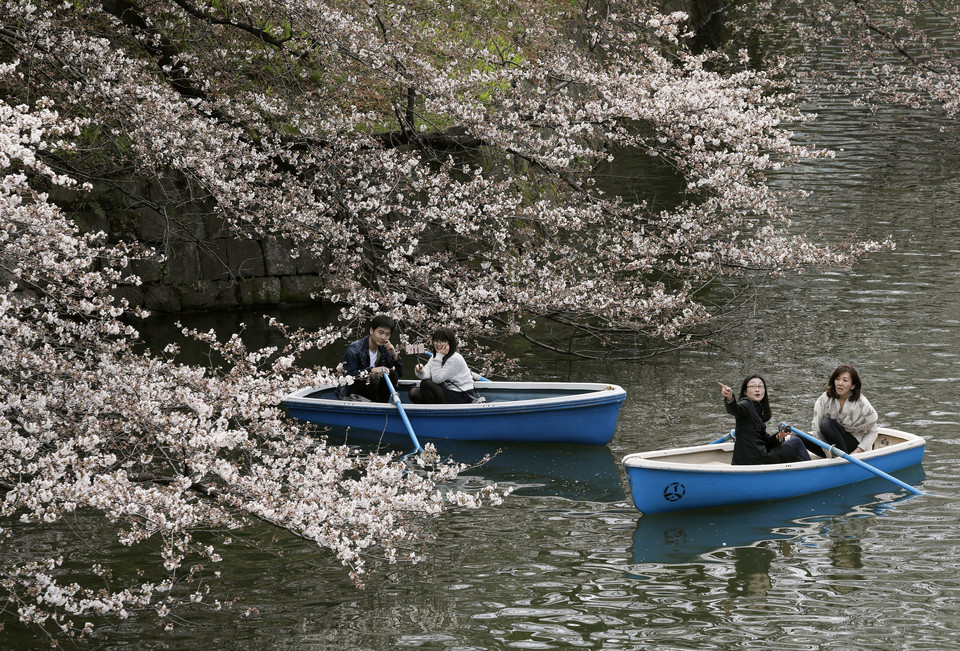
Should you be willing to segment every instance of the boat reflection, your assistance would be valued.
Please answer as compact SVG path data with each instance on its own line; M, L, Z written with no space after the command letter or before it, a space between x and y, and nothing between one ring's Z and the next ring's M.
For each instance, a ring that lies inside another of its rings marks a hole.
M747 547L762 541L801 541L812 535L821 535L834 525L831 518L841 517L852 519L883 515L897 503L914 496L901 497L895 486L879 477L842 487L786 500L702 510L642 515L633 535L632 554L634 563L686 563L717 549ZM923 482L925 475L921 464L893 473L900 479L913 485ZM855 549L841 555L844 562L856 567L859 559Z
M613 502L625 500L626 495L617 464L608 446L586 445L502 445L497 448L487 445L458 443L458 453L453 458L458 461L468 463L498 449L499 453L484 465L465 473L480 476L487 480L516 486L513 496L543 496L558 497L578 501Z
M626 495L618 464L607 445L587 445L499 443L447 440L429 441L435 446L440 459L466 464L471 467L460 473L464 477L475 477L488 482L514 486L513 496L532 497L557 497L574 501L613 502L626 500ZM409 439L395 442L385 440L378 444L363 443L328 431L325 436L332 445L346 443L371 452L406 454L410 452ZM485 463L478 465L488 454L491 458Z

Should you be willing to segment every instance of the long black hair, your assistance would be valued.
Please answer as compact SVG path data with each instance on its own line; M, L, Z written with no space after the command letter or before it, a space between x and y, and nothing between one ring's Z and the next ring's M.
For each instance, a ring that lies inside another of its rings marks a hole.
M742 384L739 397L741 399L745 397L748 383L753 379L758 379L763 383L764 391L764 395L759 404L759 414L763 422L769 421L772 416L772 412L769 403L767 386L765 381L762 376L755 374L746 378Z
M849 373L853 384L849 399L854 402L859 399L861 392L861 380L855 368L849 365L839 365L833 372L829 379L826 391L828 396L835 399L840 398L836 392L835 381L842 373Z
M457 339L453 329L446 327L441 327L434 331L431 336L432 342L443 341L449 343L449 348L448 352L441 360L441 366L445 364L446 360L456 352L457 348Z

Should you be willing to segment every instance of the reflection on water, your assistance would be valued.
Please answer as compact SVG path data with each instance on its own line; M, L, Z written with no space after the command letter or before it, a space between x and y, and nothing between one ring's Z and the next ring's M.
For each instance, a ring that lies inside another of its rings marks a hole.
M487 483L496 483L513 488L512 495L516 497L555 497L568 500L604 503L623 501L626 497L617 462L609 448L601 445L534 445L445 440L432 441L440 458L470 465L461 477L474 478ZM410 448L408 440L397 445L359 445L358 449L387 453L406 454ZM330 443L337 444L345 442L344 436L329 436Z
M566 499L594 502L615 502L627 499L617 464L608 446L536 446L532 445L522 446L501 446L499 453L486 464L466 474L477 474L486 480L515 486L514 495L519 496L558 497ZM454 452L453 457L459 461L467 462L484 454L484 448L465 450L461 448Z
M770 569L772 561L776 554L772 550L762 547L740 547L733 550L735 575L728 581L727 590L732 596L765 596L772 586L770 576Z
M632 555L634 563L687 563L719 549L749 547L765 541L788 542L792 544L808 544L811 540L834 539L837 523L851 521L861 518L883 516L905 499L895 486L883 479L873 478L850 486L791 499L743 506L657 514L646 514L640 517L633 535ZM921 464L895 473L896 477L912 485L921 483L925 476Z
M865 528L857 528L852 521L849 526L840 527L835 533L844 536L833 538L829 550L829 555L833 565L838 568L853 569L863 568L862 555L863 550L859 542L859 534L865 533Z

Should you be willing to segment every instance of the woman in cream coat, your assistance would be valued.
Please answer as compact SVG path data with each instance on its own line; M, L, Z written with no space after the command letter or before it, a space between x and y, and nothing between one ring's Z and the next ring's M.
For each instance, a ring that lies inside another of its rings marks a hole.
M830 377L826 391L815 401L812 428L813 434L822 440L848 453L859 453L871 450L878 434L878 414L861 391L862 385L856 369L848 365L841 365L836 368ZM806 441L807 449L821 456L825 455L824 449Z

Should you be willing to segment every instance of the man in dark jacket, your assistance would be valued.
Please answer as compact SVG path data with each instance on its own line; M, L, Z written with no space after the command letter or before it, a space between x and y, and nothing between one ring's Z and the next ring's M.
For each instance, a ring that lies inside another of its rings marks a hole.
M377 315L371 321L368 336L354 342L347 348L343 358L343 372L355 378L353 384L340 386L337 393L341 399L365 399L377 402L389 402L390 395L387 383L382 379L385 372L395 387L403 373L403 365L398 352L389 340L396 325L394 320L385 315Z

